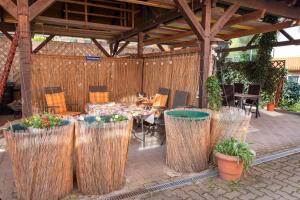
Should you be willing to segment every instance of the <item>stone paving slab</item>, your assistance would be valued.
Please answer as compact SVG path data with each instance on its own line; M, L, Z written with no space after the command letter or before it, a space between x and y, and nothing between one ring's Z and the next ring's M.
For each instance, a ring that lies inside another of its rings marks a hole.
M131 198L137 200L192 200L199 200L203 199L210 200L265 200L275 200L279 199L294 200L300 200L300 154L295 154L290 156L275 160L255 166L245 175L241 181L237 182L226 182L217 177L211 178L200 182L194 183L178 188L155 193L147 194L143 196Z

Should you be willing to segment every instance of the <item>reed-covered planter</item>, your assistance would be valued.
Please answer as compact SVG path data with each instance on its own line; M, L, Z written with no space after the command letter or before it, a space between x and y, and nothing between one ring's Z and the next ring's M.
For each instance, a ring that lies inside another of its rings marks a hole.
M18 199L23 200L31 200L35 199L42 200L56 200L65 196L73 190L73 175L72 166L74 138L74 123L69 120L64 120L64 122L61 126L45 129L35 129L37 130L28 129L18 121L7 123L4 132L7 144L8 151L11 158L17 193Z
M239 141L244 142L246 139L247 133L251 118L251 113L247 112L244 110L238 108L230 107L224 107L219 111L212 112L211 127L211 141L210 154L211 154L215 145L220 141L221 141L226 138L230 138L232 137L238 140Z
M127 159L129 142L130 142L133 120L130 118L120 121L110 122L98 124L94 122L98 118L93 116L86 116L80 121L78 121L75 135L76 135L75 147L76 149L76 172L78 187L82 193L91 195L98 194L105 194L120 189L124 183L124 176Z
M210 137L210 117L208 113L197 110L189 110L175 109L177 110L165 111L164 115L165 119L166 135L166 146L167 150L166 159L166 164L171 168L179 172L199 172L208 168L208 156Z

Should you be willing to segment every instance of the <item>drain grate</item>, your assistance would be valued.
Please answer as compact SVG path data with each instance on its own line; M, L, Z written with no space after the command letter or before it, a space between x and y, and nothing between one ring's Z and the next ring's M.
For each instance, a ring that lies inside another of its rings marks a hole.
M137 189L135 190L120 194L112 195L112 196L96 198L95 200L120 200L134 197L142 195L153 192L157 192L165 190L171 189L191 183L199 181L201 181L208 178L217 176L219 172L215 169L209 169L211 170L206 170L193 176L184 178L177 180L164 183ZM300 153L300 148L295 148L275 153L271 155L264 156L255 160L253 164L256 165L266 162L267 162L284 157L288 156L293 154Z

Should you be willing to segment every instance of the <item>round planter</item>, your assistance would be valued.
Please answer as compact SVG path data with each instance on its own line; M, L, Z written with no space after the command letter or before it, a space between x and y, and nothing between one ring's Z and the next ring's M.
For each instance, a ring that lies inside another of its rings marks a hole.
M216 144L223 139L233 137L239 141L245 142L251 118L251 114L247 113L243 110L238 108L227 107L223 107L220 111L216 111L212 113L211 126L211 130L210 151L210 155L212 155L212 152Z
M66 125L49 129L28 130L23 127L16 121L6 125L6 127L12 127L14 130L5 130L4 133L6 139L8 150L12 163L18 199L25 200L39 199L40 200L54 200L62 198L73 191L73 174L72 168L74 133L74 123L69 123Z
M133 121L130 119L122 122L113 122L98 126L93 126L86 121L80 121L76 124L77 128L75 133L76 137L75 143L76 153L76 172L78 187L82 193L90 195L97 195L109 193L119 189L123 186L125 169L127 160L128 146L130 141Z
M239 157L225 155L217 152L215 155L217 159L217 163L219 171L219 175L223 180L230 181L234 181L239 180L242 174L244 168L243 164L243 160L242 162Z
M267 106L267 111L274 111L275 109L275 104L273 103L268 103Z
M166 164L171 168L179 172L199 172L208 168L208 155L210 136L210 118L208 113L197 110L190 110L174 109L176 110L165 111L164 118L165 116L166 138L166 147L167 151L166 158Z

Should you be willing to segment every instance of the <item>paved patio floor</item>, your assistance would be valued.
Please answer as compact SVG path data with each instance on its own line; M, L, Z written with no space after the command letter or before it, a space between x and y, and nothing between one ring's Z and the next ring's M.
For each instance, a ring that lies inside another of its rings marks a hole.
M188 174L183 174L177 173L165 165L165 145L160 146L160 141L155 137L147 137L147 144L145 148L143 148L139 140L132 139L129 150L126 174L126 183L123 189L115 192L116 194L145 186L181 178ZM251 147L258 152L258 155L266 154L292 147L300 146L300 116L296 115L273 112L262 111L262 117L257 119L252 118L251 125L247 139L247 141L252 143ZM5 149L5 139L0 137L0 197L3 200L15 199L16 196L10 160ZM74 191L74 195L79 199L86 199L91 198L80 194L76 191Z

